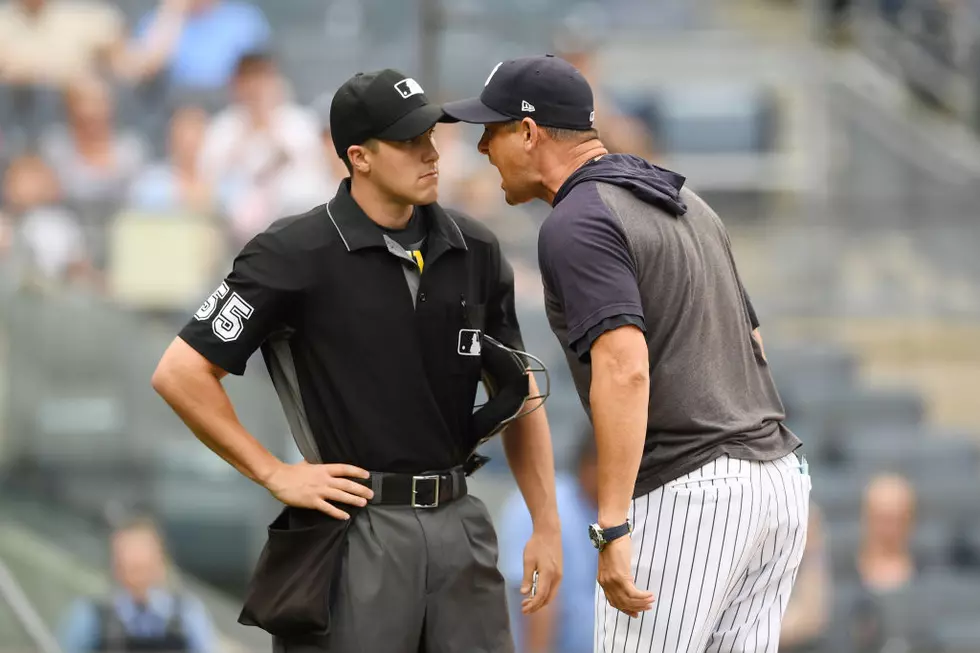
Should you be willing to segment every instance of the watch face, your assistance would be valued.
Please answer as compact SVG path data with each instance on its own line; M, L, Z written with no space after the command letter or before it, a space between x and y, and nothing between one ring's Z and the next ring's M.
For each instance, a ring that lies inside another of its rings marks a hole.
M601 549L604 543L601 531L596 524L589 525L589 535L593 545L596 549Z

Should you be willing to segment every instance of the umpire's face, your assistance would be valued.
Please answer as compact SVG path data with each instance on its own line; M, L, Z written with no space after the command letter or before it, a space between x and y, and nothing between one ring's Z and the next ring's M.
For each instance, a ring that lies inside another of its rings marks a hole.
M487 124L478 145L479 151L488 157L491 164L496 167L501 177L501 186L508 204L513 205L525 203L537 197L536 189L540 182L540 175L536 174L534 162L539 130L531 118L520 121Z
M420 206L438 201L438 153L432 128L412 140L404 141L387 141L374 139L361 146L351 146L348 151L352 166L361 179L370 183L385 196L403 204Z

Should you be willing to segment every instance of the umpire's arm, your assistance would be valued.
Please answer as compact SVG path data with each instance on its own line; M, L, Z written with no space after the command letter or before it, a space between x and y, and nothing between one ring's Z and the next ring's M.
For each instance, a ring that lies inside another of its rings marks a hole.
M554 458L549 427L544 407L537 408L542 399L533 399L528 401L524 409L525 415L512 423L502 434L503 445L508 462L532 518L533 532L524 552L524 573L521 590L525 597L521 609L527 614L536 611L550 602L558 588L562 574L562 551L559 519L556 500ZM523 349L516 313L513 269L499 250L499 246L494 242L493 267L494 283L488 305L486 330L488 334L510 347ZM541 393L532 374L530 380L530 396L535 397ZM534 597L529 596L534 571L538 572L537 590Z
M230 399L220 382L227 372L213 364L181 338L176 338L164 354L152 378L152 386L203 443L252 481L263 485L281 462L246 430L237 417Z
M329 502L334 501L362 507L372 495L370 489L345 477L368 478L367 471L345 464L286 464L278 459L242 425L222 384L223 377L228 373L239 375L244 373L248 359L277 327L306 285L308 269L266 231L251 241L236 258L232 271L189 321L163 355L152 378L152 385L199 440L248 478L264 487L284 504L319 510L335 518L344 519L349 515Z

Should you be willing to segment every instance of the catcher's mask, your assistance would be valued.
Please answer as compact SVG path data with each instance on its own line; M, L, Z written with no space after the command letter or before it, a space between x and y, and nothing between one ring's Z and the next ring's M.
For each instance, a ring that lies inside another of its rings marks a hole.
M499 433L515 420L525 416L542 407L550 394L550 375L544 363L538 358L529 353L511 348L485 334L480 335L480 351L483 383L488 397L486 402L476 405L470 425L469 449L471 453L466 465L468 475L485 465L489 458L476 453L476 449ZM535 396L530 396L530 375L535 371L544 375L544 388Z

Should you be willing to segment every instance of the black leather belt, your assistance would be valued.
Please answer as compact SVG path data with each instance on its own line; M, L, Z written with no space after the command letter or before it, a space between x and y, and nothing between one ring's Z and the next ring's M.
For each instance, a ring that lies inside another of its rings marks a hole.
M418 475L372 472L369 479L352 479L374 490L374 498L369 501L369 505L393 505L410 506L414 508L436 508L441 504L450 502L467 494L466 474L462 466L447 471L428 473Z

